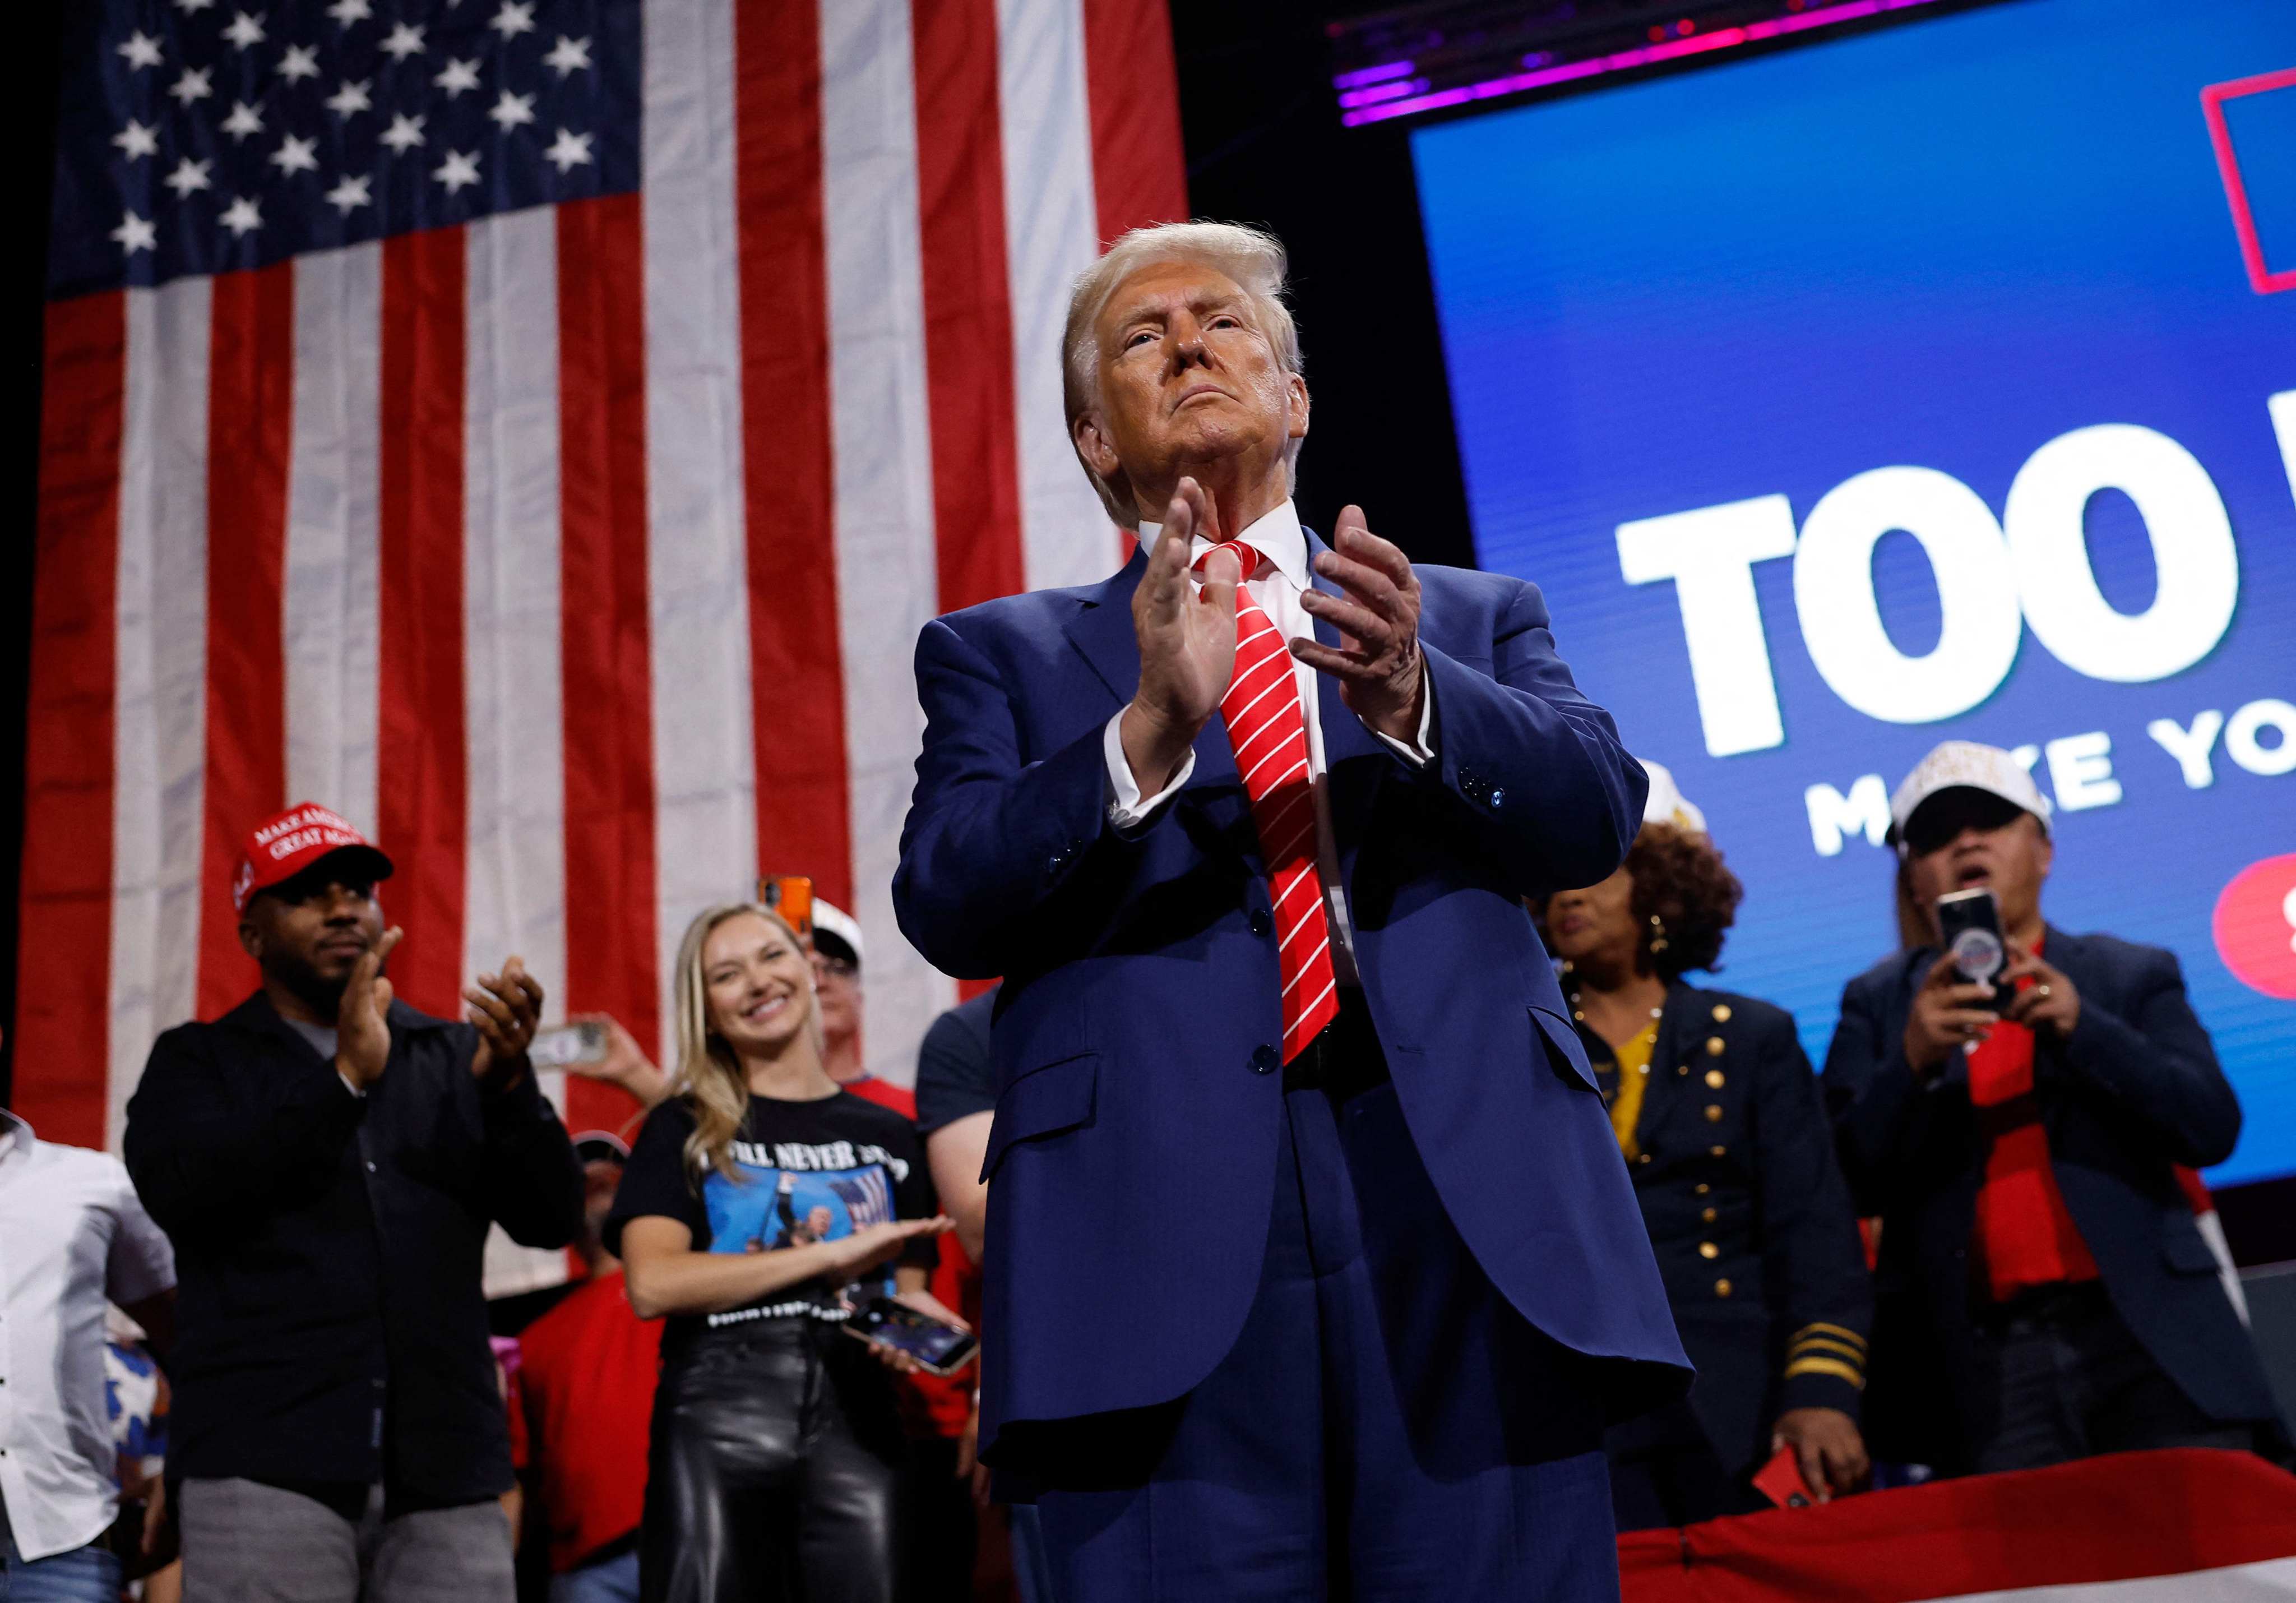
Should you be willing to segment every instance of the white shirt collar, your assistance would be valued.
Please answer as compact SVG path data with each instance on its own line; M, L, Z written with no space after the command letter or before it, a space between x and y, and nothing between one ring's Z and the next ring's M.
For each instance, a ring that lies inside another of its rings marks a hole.
M1294 504L1288 498L1246 528L1236 538L1258 550L1297 589L1308 588L1308 578L1305 537ZM1152 552L1163 530L1160 524L1143 521L1137 530L1143 548ZM1193 540L1192 558L1210 548L1210 542L1200 534Z
M37 1139L32 1127L21 1117L5 1109L0 1109L0 1164L29 1156Z

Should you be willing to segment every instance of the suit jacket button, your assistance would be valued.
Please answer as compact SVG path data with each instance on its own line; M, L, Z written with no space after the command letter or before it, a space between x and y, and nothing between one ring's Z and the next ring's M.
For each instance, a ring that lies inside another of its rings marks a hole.
M1721 1298L1727 1298L1732 1295L1733 1289L1732 1283L1727 1278L1718 1279L1715 1283L1715 1295Z
M1715 1023L1726 1023L1732 1017L1732 1010L1727 1004L1716 1004L1711 1010L1711 1016Z
M1274 1072L1280 1065L1276 1049L1271 1046L1264 1043L1254 1048L1250 1059L1250 1065L1256 1073L1265 1074Z
M1250 932L1257 936L1265 936L1271 933L1274 926L1271 914L1267 908L1254 908L1250 912L1248 922Z
M1505 793L1503 788L1493 788L1489 793L1488 805L1495 810L1502 807Z

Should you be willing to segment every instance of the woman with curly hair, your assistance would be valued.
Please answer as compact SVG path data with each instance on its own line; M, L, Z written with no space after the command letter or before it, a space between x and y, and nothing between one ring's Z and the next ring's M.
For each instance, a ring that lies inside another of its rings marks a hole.
M1751 1480L1775 1451L1791 1446L1812 1492L1820 1501L1862 1483L1868 1466L1857 1423L1872 1295L1860 1239L1813 1073L1786 1011L1758 999L1688 984L1685 973L1715 968L1743 890L1661 769L1652 767L1655 821L1644 823L1620 870L1595 886L1554 894L1537 910L1620 1141L1696 1382L1685 1402L1609 1433L1614 1504L1620 1529L1683 1525L1764 1506Z

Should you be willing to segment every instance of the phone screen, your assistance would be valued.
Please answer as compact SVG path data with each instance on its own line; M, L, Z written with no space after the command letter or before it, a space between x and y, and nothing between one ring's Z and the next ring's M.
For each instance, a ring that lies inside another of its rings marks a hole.
M937 1374L947 1374L969 1363L978 1347L976 1336L935 1319L887 1297L875 1297L856 1314L851 1328L857 1336L902 1351Z

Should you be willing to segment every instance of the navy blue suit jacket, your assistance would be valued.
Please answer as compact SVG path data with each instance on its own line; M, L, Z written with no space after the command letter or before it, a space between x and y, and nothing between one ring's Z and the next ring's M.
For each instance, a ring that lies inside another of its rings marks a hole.
M1140 667L1129 604L1145 564L1140 555L1102 585L1005 597L929 623L915 658L927 728L893 895L902 929L930 961L960 977L1005 976L992 1040L1000 1093L989 1146L982 1443L993 1456L1003 1426L1167 1402L1196 1385L1234 1344L1255 1292L1267 1233L1281 1114L1279 979L1270 907L1249 803L1219 719L1198 737L1193 774L1177 796L1130 836L1111 826L1103 728L1136 690ZM1318 697L1334 829L1365 997L1412 1132L1456 1227L1495 1285L1543 1332L1610 1365L1619 1412L1683 1390L1688 1372L1606 1114L1522 896L1600 880L1620 862L1639 820L1646 783L1604 711L1580 696L1555 651L1537 588L1506 577L1423 566L1422 641L1435 701L1437 761L1415 769L1369 733L1327 679Z
M2277 1410L2251 1338L2233 1310L2171 1165L2210 1166L2231 1155L2242 1121L2237 1101L2190 1006L2172 953L2100 934L2076 935L2048 928L2043 954L2080 992L2079 1023L2068 1039L2036 1039L2033 1086L2058 1185L2116 1311L2154 1360L2206 1413L2220 1420L2273 1420ZM1843 1168L1860 1213L1883 1217L1866 1423L1877 1455L1962 1470L1993 1431L1996 1388L1972 1313L1989 1295L1970 1253L1978 1192L1988 1148L1969 1098L1966 1059L1956 1053L1930 1081L1915 1080L1901 1045L1911 1003L1939 953L1924 949L1893 955L1848 984L1823 1077Z

